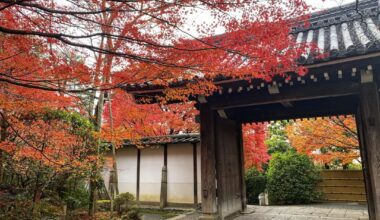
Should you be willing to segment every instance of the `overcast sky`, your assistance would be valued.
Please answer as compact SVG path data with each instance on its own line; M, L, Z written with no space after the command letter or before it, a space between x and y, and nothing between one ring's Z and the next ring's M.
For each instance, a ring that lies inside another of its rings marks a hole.
M316 10L319 10L334 7L339 6L343 4L354 2L356 0L325 0L324 2L321 0L306 0L307 3L312 6L316 8Z
M321 10L339 6L349 3L355 2L355 0L305 0L307 4L308 4L313 7L313 11L319 11ZM188 23L184 25L184 29L190 33L194 35L198 35L192 24L194 21L196 24L200 24L209 20L210 20L210 15L206 13L208 12L203 11L199 11L199 13L194 13L190 18L189 16L189 21ZM224 33L224 28L217 28L215 34L220 34ZM288 0L283 0L286 1Z

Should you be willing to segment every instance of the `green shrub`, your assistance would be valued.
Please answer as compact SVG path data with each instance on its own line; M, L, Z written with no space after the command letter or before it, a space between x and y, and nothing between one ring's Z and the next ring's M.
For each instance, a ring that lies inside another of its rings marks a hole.
M133 207L124 215L123 215L121 219L124 220L141 220L142 216L138 207Z
M29 200L17 200L7 203L8 207L5 210L3 209L0 210L0 219L5 220L12 220L19 219L26 220L49 219L55 219L59 218L62 214L62 206L58 206L48 201L41 201L40 203L34 204Z
M87 207L89 203L89 193L84 182L80 179L73 178L69 178L66 183L62 189L61 195L64 202L67 204L68 210L75 210L75 209Z
M62 206L58 206L48 201L41 201L40 203L36 204L35 211L39 217L40 216L46 218L50 217L51 218L57 217L63 214L62 211Z
M98 200L96 201L97 203L97 209L100 211L110 211L111 204L111 200Z
M23 200L16 200L14 201L9 201L4 205L0 211L0 219L8 220L19 219L26 219L24 220L31 219L36 219L33 215L33 207L31 201Z
M258 198L259 194L265 191L266 187L266 177L261 173L254 168L249 168L245 173L245 177L247 196L247 200L248 204L258 204Z
M122 193L117 196L114 201L114 203L119 214L126 213L128 213L130 209L130 206L134 204L135 202L134 196L131 193L127 192L126 193Z
M320 180L320 176L319 172L311 160L308 156L299 154L294 152L288 152L286 153L282 153L274 154L269 164L269 168L267 174L267 187L270 203L281 204L298 204L309 203L318 198L318 193L314 190Z
M362 164L358 163L352 163L348 165L348 170L362 170Z

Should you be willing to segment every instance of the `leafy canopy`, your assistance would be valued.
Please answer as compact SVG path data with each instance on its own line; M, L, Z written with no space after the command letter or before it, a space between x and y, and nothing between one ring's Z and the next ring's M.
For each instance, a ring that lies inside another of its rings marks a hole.
M312 119L308 120L298 121L286 128L286 132L292 144L298 152L312 156L314 160L318 161L319 163L333 165L342 165L346 166L356 160L360 162L360 153L355 118L352 116L346 117L340 116L327 119L318 118L315 120Z

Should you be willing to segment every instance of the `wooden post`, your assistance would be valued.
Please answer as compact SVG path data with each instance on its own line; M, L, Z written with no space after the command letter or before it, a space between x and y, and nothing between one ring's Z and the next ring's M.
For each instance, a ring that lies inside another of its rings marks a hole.
M196 208L198 204L198 181L197 172L198 174L197 167L197 143L193 143L193 164L194 186L194 207Z
M162 209L166 207L167 201L167 168L165 164L162 169L161 187L160 202L160 208Z
M137 149L137 171L136 188L136 201L139 202L140 200L140 171L141 155L141 150L139 149Z
M360 108L361 132L363 137L361 138L365 154L366 164L364 167L368 167L368 172L366 169L366 186L368 187L367 191L369 202L369 214L371 220L380 220L380 107L378 91L378 87L374 78L371 70L368 70L362 73L362 83L360 91Z
M245 171L244 148L243 141L242 124L238 125L240 126L237 126L238 131L237 134L238 134L237 139L238 139L240 158L239 156L240 168L240 172L241 190L242 210L242 212L245 212L247 208L246 186L245 179Z
M201 166L202 198L202 216L198 219L217 219L218 215L216 193L216 165L215 142L215 123L215 113L206 102L202 104L200 104L200 120L201 142Z
M166 207L167 203L167 159L168 145L166 144L163 145L164 151L164 165L162 169L161 187L160 196L160 208L162 209Z
M367 153L364 141L363 126L361 113L361 109L359 106L356 116L355 116L359 142L360 148L360 152L362 164L362 168L364 179L365 184L366 196L368 207L369 214L370 216L374 216L375 214L374 209L375 211L374 206L371 182L370 179L368 157L368 153Z
M164 166L167 166L168 156L167 157L168 153L168 145L166 144L163 145L164 151Z

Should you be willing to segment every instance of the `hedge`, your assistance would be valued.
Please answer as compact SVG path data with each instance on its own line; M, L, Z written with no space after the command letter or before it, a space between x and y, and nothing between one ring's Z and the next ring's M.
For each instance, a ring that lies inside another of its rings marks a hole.
M320 175L318 170L312 161L308 156L292 152L288 152L286 153L279 153L272 155L272 158L269 164L269 168L267 174L267 187L270 204L300 204L309 203L319 198L319 194L314 190L320 179Z

